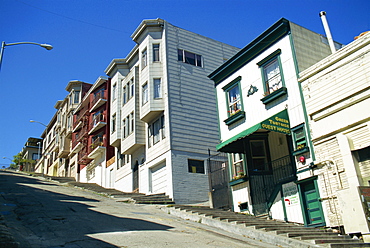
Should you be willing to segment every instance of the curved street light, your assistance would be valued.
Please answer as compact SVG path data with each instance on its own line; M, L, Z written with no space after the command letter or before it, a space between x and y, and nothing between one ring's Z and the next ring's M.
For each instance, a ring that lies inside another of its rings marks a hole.
M49 44L43 44L32 42L22 42L10 43L6 44L3 40L1 47L0 54L0 69L1 71L1 66L2 62L3 54L5 46L9 46L18 45L26 44L37 45L44 48L48 50L52 50L53 48L53 46Z
M43 123L38 121L32 120L29 121L32 123L38 123L46 127L48 126Z

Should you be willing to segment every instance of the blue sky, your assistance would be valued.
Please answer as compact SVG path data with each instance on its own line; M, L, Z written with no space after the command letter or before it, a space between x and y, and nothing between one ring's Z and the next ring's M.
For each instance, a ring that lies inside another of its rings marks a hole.
M320 11L325 10L334 40L346 44L350 43L354 37L362 32L370 30L370 0L263 0L259 1L249 0L87 0L0 0L0 40L9 43L27 41L52 44L55 49L48 51L35 45L20 45L6 47L0 74L0 85L2 89L0 104L3 110L0 119L1 128L0 143L0 165L7 165L10 161L1 157L11 158L21 150L28 137L39 137L45 128L41 124L28 122L34 120L47 124L55 113L54 104L66 96L65 87L71 79L92 83L100 76L105 75L104 71L113 58L124 58L135 45L130 36L143 19L162 18L174 25L219 41L242 48L282 17L318 33L325 34L319 15Z

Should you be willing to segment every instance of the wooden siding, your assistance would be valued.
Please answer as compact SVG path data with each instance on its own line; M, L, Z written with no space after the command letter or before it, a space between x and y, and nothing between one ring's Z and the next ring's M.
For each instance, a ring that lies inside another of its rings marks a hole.
M325 164L319 169L315 171L315 175L319 175L319 180L318 180L320 192L320 196L322 199L323 204L323 208L325 208L326 217L328 226L333 226L342 225L342 219L338 213L340 210L336 194L337 190L343 189L347 189L349 187L348 183L344 169L342 158L339 146L336 138L333 137L319 144L315 144L315 151L317 160L320 161L330 160L336 163L329 166ZM340 172L338 177L336 171ZM334 168L337 166L337 169Z
M349 139L351 144L351 150L356 150L364 148L370 145L370 133L369 126L366 124L363 125L347 133L345 133L346 135Z
M218 134L216 105L216 101L213 82L206 76L223 63L225 59L229 58L236 53L237 49L208 38L176 27L169 24L167 26L167 52L168 74L168 96L170 104L169 111L171 139L171 145L172 149L192 152L206 153L208 148L214 150L218 140ZM202 56L203 67L198 67L178 61L177 54L177 49L182 49Z

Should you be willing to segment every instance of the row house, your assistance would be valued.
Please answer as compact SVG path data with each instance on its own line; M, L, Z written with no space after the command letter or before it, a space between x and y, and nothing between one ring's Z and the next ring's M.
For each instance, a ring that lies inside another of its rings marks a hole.
M109 186L127 192L133 191L148 194L164 193L178 203L186 203L207 201L209 192L207 167L205 162L208 156L208 149L214 150L217 143L218 132L216 110L216 101L212 81L206 76L240 49L231 46L177 27L161 19L143 20L131 36L136 45L124 59L113 59L104 72L111 78L110 143L115 149L115 161L108 167L109 173Z
M342 232L368 234L370 230L370 193L370 113L368 109L370 105L370 32L363 35L356 40L300 73L300 80L310 126L312 142L316 157L312 169L303 171L299 175L299 180L316 180L319 189L320 201L322 205L325 220L328 226L340 228Z
M21 166L23 167L19 169L22 171L32 172L35 171L35 165L38 160L39 160L41 151L42 143L42 139L40 138L36 138L30 137L25 144L21 152L22 160L23 158L26 162Z
M109 129L110 125L109 118L109 93L110 79L103 77L99 77L86 94L81 102L75 110L74 115L73 126L72 143L70 155L71 162L76 170L76 178L81 182L96 183L104 187L111 187L105 178L108 173L106 168L114 159L113 154L114 150L109 144Z
M74 177L75 175L74 168L71 168L69 154L70 154L72 131L73 111L80 104L81 99L90 87L92 85L77 80L73 80L68 83L65 89L69 94L62 100L57 101L54 107L57 111L45 129L41 137L43 140L42 156L40 160L37 164L37 172L38 172L53 176L61 176Z
M35 167L35 172L41 173L46 175L57 176L57 163L58 162L57 157L56 150L58 140L56 134L57 113L55 113L41 135L42 143L42 155Z
M317 183L314 177L297 181L299 173L309 169L313 158L313 150L307 120L303 106L297 74L330 54L330 49L327 39L322 35L311 31L282 18L243 48L234 56L210 74L208 78L213 79L216 91L220 138L217 150L229 154L229 169L230 175L229 182L232 196L233 210L237 212L244 212L258 216L267 215L275 219L306 224L308 226L321 226L325 224L319 199L319 191Z

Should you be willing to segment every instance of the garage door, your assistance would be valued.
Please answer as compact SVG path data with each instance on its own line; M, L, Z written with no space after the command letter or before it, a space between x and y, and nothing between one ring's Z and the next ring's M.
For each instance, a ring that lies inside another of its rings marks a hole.
M161 164L156 166L150 169L151 181L151 192L154 193L164 193L166 192L167 178L166 164L164 163Z

